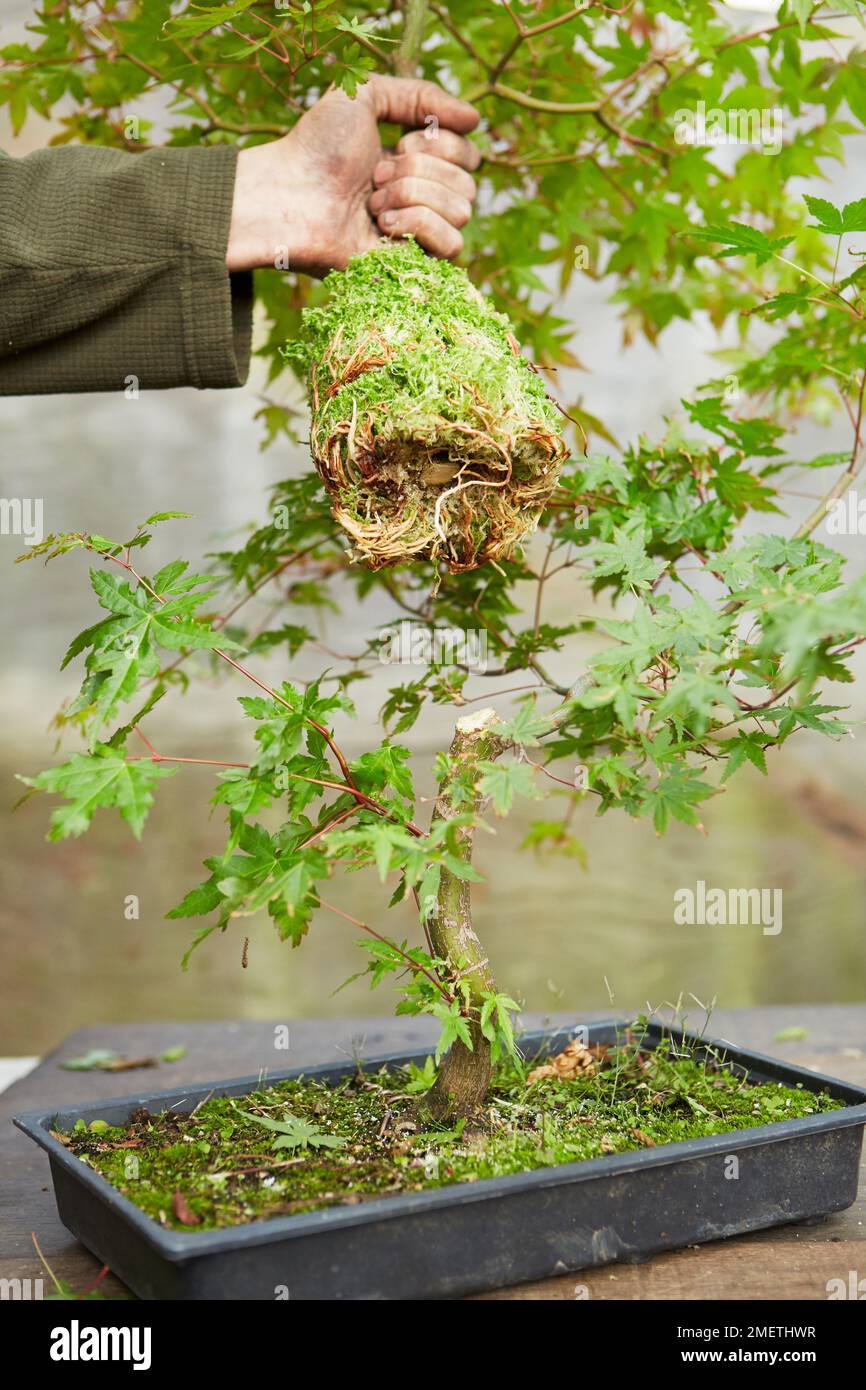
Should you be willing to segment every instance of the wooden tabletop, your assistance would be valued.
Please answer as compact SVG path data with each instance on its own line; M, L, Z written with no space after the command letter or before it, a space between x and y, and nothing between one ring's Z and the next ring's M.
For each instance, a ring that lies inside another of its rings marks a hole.
M96 1277L99 1262L66 1231L57 1217L46 1155L10 1124L11 1115L30 1109L71 1106L135 1092L167 1089L332 1060L426 1046L437 1031L427 1020L365 1019L301 1020L290 1024L290 1051L274 1051L275 1030L285 1025L265 1022L221 1022L95 1026L79 1029L43 1059L35 1070L0 1094L0 1278L37 1278L41 1273L30 1238L33 1231L55 1273L81 1291ZM661 1255L641 1265L616 1264L479 1296L488 1299L679 1299L825 1300L828 1279L866 1278L866 1164L862 1158L860 1192L856 1205L818 1225L783 1227ZM866 1005L788 1006L716 1012L708 1030L712 1036L866 1086ZM57 1064L98 1047L132 1058L154 1056L178 1044L188 1049L182 1060L150 1069L116 1073L66 1071ZM574 1015L558 1014L550 1020L527 1016L527 1026L574 1023ZM791 1027L806 1029L807 1039L777 1042L776 1033ZM125 1291L111 1275L101 1285L109 1297ZM581 1023L602 1015L581 1015Z

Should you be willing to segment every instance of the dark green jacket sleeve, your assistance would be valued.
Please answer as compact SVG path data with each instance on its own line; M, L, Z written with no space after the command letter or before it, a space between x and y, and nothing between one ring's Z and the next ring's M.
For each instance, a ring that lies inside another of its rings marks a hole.
M233 146L152 149L138 154L107 148L68 146L37 151L19 159L0 152L0 395L123 389L134 384L143 390L190 385L201 388L240 386L246 378L249 364L252 295L250 275L229 275L225 263L237 154Z

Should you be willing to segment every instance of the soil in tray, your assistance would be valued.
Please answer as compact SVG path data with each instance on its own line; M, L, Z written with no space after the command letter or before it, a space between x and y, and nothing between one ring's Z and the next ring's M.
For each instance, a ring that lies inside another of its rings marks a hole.
M775 1083L751 1084L725 1068L722 1057L696 1060L666 1050L643 1051L637 1041L625 1040L615 1047L571 1045L556 1058L498 1063L480 1124L439 1127L424 1112L424 1094L434 1080L434 1064L357 1072L337 1084L305 1078L278 1082L240 1097L211 1098L190 1113L136 1111L123 1129L98 1121L55 1137L165 1227L197 1231L514 1173L772 1123L843 1107L829 1096Z

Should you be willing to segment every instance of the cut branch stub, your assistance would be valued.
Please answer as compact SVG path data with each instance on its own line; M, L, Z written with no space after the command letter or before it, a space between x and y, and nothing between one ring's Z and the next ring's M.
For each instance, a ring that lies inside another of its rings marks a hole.
M469 1027L473 1048L457 1040L443 1059L438 1079L429 1097L433 1112L441 1116L470 1116L479 1109L486 1095L491 1073L490 1045L481 1033L478 1017L485 993L494 990L493 976L472 921L470 883L442 867L436 911L429 924L432 945L437 955L449 964L467 988L468 1002L473 1014ZM495 710L488 708L458 720L448 757L448 771L440 783L433 816L433 824L479 808L482 799L476 790L470 803L456 796L457 783L477 785L478 763L495 759L509 747L509 741L495 732L499 720ZM474 840L472 827L459 827L455 833L457 857L470 864Z

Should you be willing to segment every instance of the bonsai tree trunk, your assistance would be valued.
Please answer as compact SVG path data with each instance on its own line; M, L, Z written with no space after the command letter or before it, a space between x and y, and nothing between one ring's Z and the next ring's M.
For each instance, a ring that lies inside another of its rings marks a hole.
M468 987L470 1007L480 1012L484 991L492 990L495 982L472 922L470 884L443 867L435 914L428 924L433 947ZM477 1016L470 1022L471 1050L458 1039L443 1059L438 1078L427 1100L438 1117L471 1116L485 1099L491 1073L490 1045L482 1035ZM459 774L474 773L480 761L495 760L508 746L508 741L496 733L497 713L489 708L458 720L449 753L450 772L441 780L432 821L449 819L471 808L464 802L455 804L452 798L454 780ZM457 830L457 855L467 863L471 861L473 842L472 828ZM477 810L482 798L476 796L471 809Z

